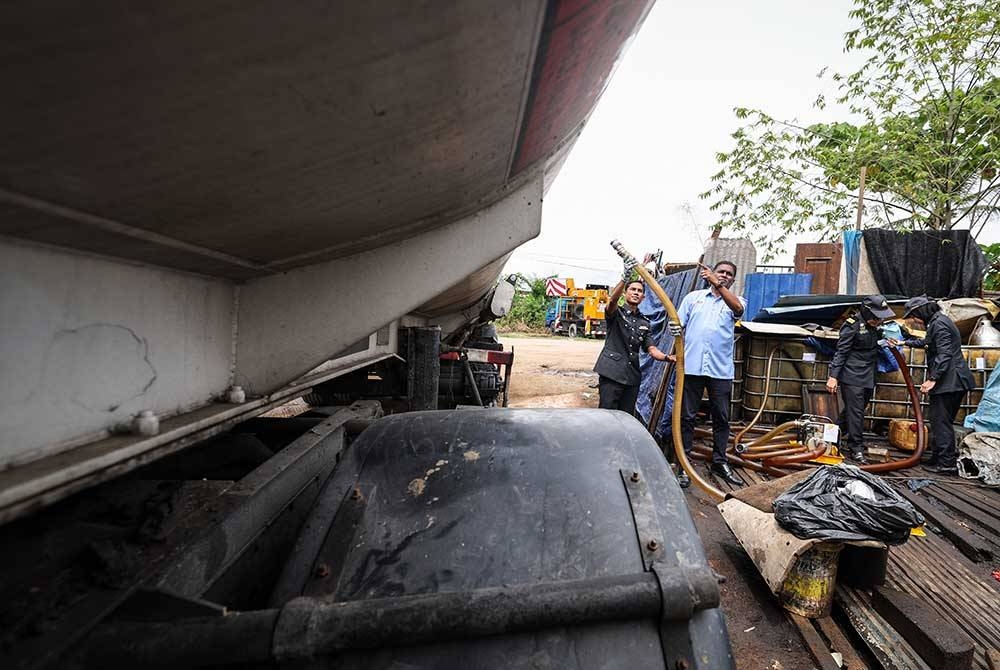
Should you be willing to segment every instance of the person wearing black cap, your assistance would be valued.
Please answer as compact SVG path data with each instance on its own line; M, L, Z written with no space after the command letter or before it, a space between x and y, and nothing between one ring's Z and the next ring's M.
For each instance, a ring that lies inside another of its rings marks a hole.
M955 442L954 419L966 393L974 387L974 379L962 355L960 334L955 324L941 310L937 303L925 295L909 299L905 306L904 318L917 318L924 324L926 333L924 338L909 337L901 342L892 339L889 344L899 344L926 349L926 376L920 387L921 392L930 395L930 416L931 450L924 462L932 471L943 474L957 474L957 451Z
M607 332L603 349L593 369L599 374L599 407L603 409L617 409L634 415L641 377L639 362L640 349L645 350L654 360L665 361L667 356L652 343L650 321L637 309L644 296L644 284L642 280L632 278L633 264L627 261L622 280L612 290L605 312ZM624 292L624 305L619 308L618 303Z
M886 299L880 295L870 295L863 299L858 313L846 319L841 328L836 351L831 362L826 387L829 392L834 393L839 389L841 393L842 407L838 420L842 434L846 436L846 450L849 458L862 464L868 463L864 453L863 432L864 410L874 392L880 334L878 326L885 319L891 318L895 315L888 307Z

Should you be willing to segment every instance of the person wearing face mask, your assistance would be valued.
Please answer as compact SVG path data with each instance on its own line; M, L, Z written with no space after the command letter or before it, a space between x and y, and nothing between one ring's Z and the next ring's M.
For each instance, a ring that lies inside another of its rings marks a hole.
M730 290L736 278L737 266L730 261L719 261L712 270L702 264L700 274L710 285L708 289L692 291L685 296L677 311L680 323L671 322L668 327L675 336L684 333L685 367L682 407L681 439L685 450L689 453L693 446L695 419L704 393L707 388L713 428L713 445L712 470L715 475L732 484L739 485L743 483L731 469L726 453L729 440L729 411L734 373L734 325L743 313L747 301ZM686 487L691 482L683 471L677 476L681 485Z
M626 264L623 279L612 289L605 312L605 319L607 332L603 349L593 369L599 374L599 407L603 409L617 409L634 415L641 379L639 363L639 351L644 350L654 359L660 361L666 360L666 355L653 344L649 320L637 309L644 296L644 281L632 278L633 264ZM618 303L624 293L624 303L620 308Z
M846 319L840 330L836 351L830 364L826 388L831 394L840 390L842 406L838 420L842 435L846 437L846 451L848 458L861 464L868 464L864 452L863 431L864 411L874 392L879 345L882 335L878 328L882 321L894 317L883 295L871 295L864 298L857 313Z
M922 461L931 470L940 474L957 474L957 450L955 442L954 420L964 395L974 387L974 378L962 355L960 334L955 324L941 310L937 303L926 296L919 296L910 299L905 306L904 318L914 318L922 322L926 331L924 338L908 337L902 341L890 340L890 344L922 348L926 350L926 376L920 387L921 392L930 396L930 450Z

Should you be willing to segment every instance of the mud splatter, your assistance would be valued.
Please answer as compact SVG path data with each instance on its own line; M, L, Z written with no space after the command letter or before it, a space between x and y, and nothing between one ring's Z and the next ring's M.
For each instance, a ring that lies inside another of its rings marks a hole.
M414 497L418 497L423 494L426 486L426 480L423 478L415 478L408 484L407 491Z
M478 460L480 456L479 452L474 450L468 450L463 453L464 460L467 462L473 462Z

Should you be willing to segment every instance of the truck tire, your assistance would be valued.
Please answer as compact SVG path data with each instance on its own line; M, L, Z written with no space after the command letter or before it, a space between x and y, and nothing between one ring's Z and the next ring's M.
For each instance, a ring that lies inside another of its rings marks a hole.
M576 338L578 334L578 329L576 324L570 324L567 331L570 338Z

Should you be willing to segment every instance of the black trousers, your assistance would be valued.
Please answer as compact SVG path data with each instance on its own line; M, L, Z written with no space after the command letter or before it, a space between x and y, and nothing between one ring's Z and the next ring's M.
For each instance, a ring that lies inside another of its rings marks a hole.
M958 391L949 393L931 394L929 403L931 447L933 456L942 467L955 467L957 460L957 449L955 443L954 419L959 409L966 391Z
M866 406L873 395L874 389L845 384L839 384L842 406L838 421L843 437L847 437L845 442L842 438L842 444L846 444L846 452L851 455L864 450L863 433L864 411Z
M604 376L599 376L599 408L604 409L616 409L635 415L635 407L639 391L639 385L625 385Z
M693 445L693 436L696 417L704 391L708 388L709 404L713 430L713 464L727 464L726 451L729 439L729 408L731 400L732 380L695 375L685 375L682 402L682 414L681 437L686 452L690 452Z

